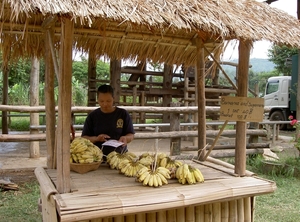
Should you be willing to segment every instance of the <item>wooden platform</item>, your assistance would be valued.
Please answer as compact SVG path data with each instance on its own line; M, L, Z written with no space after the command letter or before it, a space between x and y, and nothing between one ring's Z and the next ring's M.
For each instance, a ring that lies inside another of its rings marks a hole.
M255 196L274 192L276 185L274 182L259 178L249 171L245 177L238 177L234 175L232 167L228 164L221 165L208 161L203 163L186 160L186 162L199 168L205 177L205 182L194 185L182 185L178 183L176 179L169 180L169 184L156 188L144 186L140 183L135 181L135 178L127 177L115 170L110 169L107 165L101 165L98 170L83 174L71 172L71 184L72 190L70 193L60 194L55 190L56 176L56 170L45 170L42 168L37 168L35 172L41 187L41 196L43 201L48 203L43 203L43 221L51 221L44 216L51 214L51 204L55 207L59 219L56 221L102 221L101 218L125 217L122 219L112 219L108 221L137 221L141 222L144 220L125 220L126 215L136 215L144 213L158 212L173 209L187 208L190 206L207 206L208 204L219 203L235 200L243 200L246 198ZM249 209L245 209L246 212L252 212L253 205L253 201L248 198L246 204ZM232 217L238 217L238 210L235 208L236 215ZM248 219L253 217L253 213L249 213ZM51 180L44 179L45 175L49 177ZM143 221L160 221L158 220L145 220ZM160 222L172 221L167 219ZM56 215L51 218L52 222ZM186 220L180 220L180 222L184 222Z

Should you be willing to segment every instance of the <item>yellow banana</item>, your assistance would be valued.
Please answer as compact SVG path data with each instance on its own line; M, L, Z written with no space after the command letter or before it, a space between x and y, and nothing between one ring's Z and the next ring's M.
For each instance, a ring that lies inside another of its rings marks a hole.
M143 182L145 179L149 174L149 173L150 172L146 171L138 177L138 181L141 182Z
M146 186L147 186L151 177L151 173L148 173L148 174L143 181L143 185Z
M166 179L170 179L171 178L170 175L170 170L166 168L162 167L158 167L156 171L163 175Z
M147 167L143 166L137 173L137 177L141 176L143 174L149 170Z
M153 175L152 173L153 181L153 185L154 187L158 187L158 183L156 175L156 173L154 173Z
M165 157L161 159L159 166L164 167L166 167L168 163L168 158L170 157Z
M189 184L194 184L193 180L192 173L188 170L186 178L186 180L188 183Z
M85 159L85 163L90 163L94 162L94 159L92 158L88 159Z
M189 171L189 170L188 166L189 168L188 164L184 163L186 164L183 164L183 178L186 178Z
M195 168L195 170L193 172L195 178L197 182L204 182L204 178L201 172L198 168Z
M168 180L167 182L166 176L165 178L161 173L157 172L158 177L160 177L162 184L168 184Z
M157 172L155 175L157 183L158 186L162 186L163 184L161 178L158 174Z
M153 182L154 176L153 178L153 174L151 171L149 180L148 184L149 186L153 186L154 180Z

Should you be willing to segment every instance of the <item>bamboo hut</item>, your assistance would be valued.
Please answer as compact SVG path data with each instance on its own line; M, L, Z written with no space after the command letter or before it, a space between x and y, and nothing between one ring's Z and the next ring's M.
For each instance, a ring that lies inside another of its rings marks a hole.
M46 65L46 81L45 79L48 164L48 172L37 168L36 173L40 183L43 208L43 217L45 221L175 221L194 221L232 221L253 220L253 204L254 196L275 191L276 186L273 182L260 179L248 174L245 168L246 144L245 136L246 126L244 122L237 122L236 129L237 134L235 167L224 175L216 172L217 166L210 161L198 163L209 183L198 184L192 188L173 184L168 188L158 192L124 182L123 188L116 183L117 178L110 178L111 172L102 170L105 185L87 187L86 183L91 184L92 174L77 176L70 172L69 156L71 113L71 98L72 54L74 49L79 51L93 53L95 59L101 56L105 56L113 60L128 59L139 61L150 59L154 62L161 62L167 64L182 64L196 66L198 111L198 137L199 159L206 155L202 150L205 146L205 103L204 84L205 56L214 56L214 52L226 40L239 40L239 56L237 96L247 97L249 57L253 42L262 39L269 40L277 44L285 44L296 47L300 47L300 30L298 20L279 10L269 7L269 5L251 0L201 0L189 1L161 0L122 0L84 0L80 1L68 0L53 1L45 0L1 0L1 43L5 72L9 60L25 57L45 57ZM59 96L57 129L55 131L55 110L53 94L53 85L55 76L59 83ZM159 198L152 198L145 202L143 197L148 197L155 195ZM135 202L131 198L133 194L125 190L134 190ZM111 84L118 84L118 79L111 79ZM207 162L208 166L203 166Z

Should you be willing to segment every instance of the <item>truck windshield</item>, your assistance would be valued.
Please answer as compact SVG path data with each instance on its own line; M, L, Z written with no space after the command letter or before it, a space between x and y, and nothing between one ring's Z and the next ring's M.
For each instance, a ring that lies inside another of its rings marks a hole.
M268 82L266 90L266 95L269 94L273 93L277 91L278 91L279 85L279 80L274 81Z

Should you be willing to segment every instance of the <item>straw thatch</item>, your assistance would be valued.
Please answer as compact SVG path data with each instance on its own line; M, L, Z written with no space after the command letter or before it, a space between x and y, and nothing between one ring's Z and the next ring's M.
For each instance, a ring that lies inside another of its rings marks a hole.
M222 41L234 39L243 40L247 39L255 41L264 39L280 44L285 44L296 47L300 47L300 32L299 23L297 19L280 10L271 7L267 4L249 0L128 0L83 0L79 1L69 0L1 0L1 29L0 29L2 45L8 45L13 46L13 57L24 55L33 55L43 56L45 29L41 28L45 19L54 16L54 22L51 27L55 34L54 42L59 48L60 23L66 17L73 19L75 23L74 48L86 52L93 48L98 56L104 55L115 59L129 58L141 60L148 58L158 62L166 62L172 64L195 64L196 48L195 39L202 39L209 51L213 51Z

